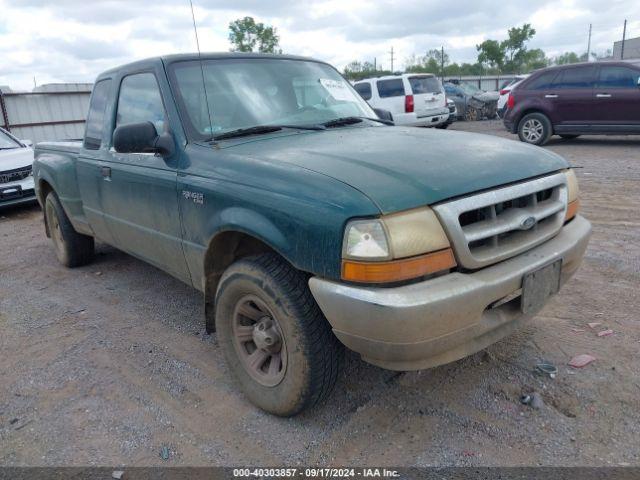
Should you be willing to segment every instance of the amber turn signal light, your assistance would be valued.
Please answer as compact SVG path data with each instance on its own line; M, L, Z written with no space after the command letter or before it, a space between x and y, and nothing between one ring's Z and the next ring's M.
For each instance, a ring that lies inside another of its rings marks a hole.
M575 217L579 209L579 199L576 199L568 204L566 213L565 217L565 221L567 221Z
M349 260L342 260L342 279L347 281L363 283L388 283L402 281L427 275L456 267L456 262L451 248L447 248L419 256L399 260L380 262L361 262Z

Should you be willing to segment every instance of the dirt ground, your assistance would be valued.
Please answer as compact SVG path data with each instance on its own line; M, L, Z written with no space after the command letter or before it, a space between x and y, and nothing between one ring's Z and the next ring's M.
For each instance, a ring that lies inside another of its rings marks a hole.
M481 465L640 465L640 137L587 137L569 141L554 139L546 146L579 166L583 214L593 222L594 232L584 263L575 277L527 327L483 352L449 365L420 372L397 374L365 364L352 354L330 400L317 409L287 420L262 413L245 400L230 377L214 335L205 335L201 294L164 273L105 245L99 245L96 262L71 271L60 266L45 235L38 206L0 211L0 465L336 465L418 466ZM453 128L510 137L497 121L454 124ZM598 360L576 371L566 365L572 355L590 353ZM556 379L535 374L533 365L544 360L559 365ZM540 410L519 403L521 394L539 392L545 404ZM614 329L612 336L598 338L596 331ZM159 454L166 446L170 456L165 461ZM588 322L599 322L594 330Z

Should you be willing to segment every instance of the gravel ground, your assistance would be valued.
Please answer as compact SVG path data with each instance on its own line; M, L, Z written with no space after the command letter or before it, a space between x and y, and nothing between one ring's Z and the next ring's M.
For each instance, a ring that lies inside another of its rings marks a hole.
M105 245L99 245L96 263L72 271L59 266L45 234L38 207L22 207L0 212L0 350L0 465L299 465L460 466L471 465L640 465L640 260L640 139L628 137L589 137L569 141L553 140L546 147L568 158L578 169L584 214L593 222L594 234L582 269L528 326L485 351L455 363L425 371L399 374L367 365L351 353L331 399L318 408L292 419L275 418L256 409L244 399L230 378L214 336L205 335L201 295L166 274ZM451 128L509 137L498 122L455 123ZM535 375L532 367L542 359L560 366L556 379ZM578 371L566 366L573 354L592 353L598 361ZM545 404L539 410L520 404L520 395L538 391ZM612 336L596 337L596 330L613 328ZM159 456L164 446L170 451L167 461ZM599 321L595 331L586 324Z

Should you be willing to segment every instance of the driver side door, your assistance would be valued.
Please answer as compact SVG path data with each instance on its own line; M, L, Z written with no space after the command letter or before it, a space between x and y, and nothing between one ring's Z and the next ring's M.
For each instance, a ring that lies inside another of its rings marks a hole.
M110 147L108 162L104 163L102 174L102 208L107 226L117 247L166 271L189 284L190 279L182 247L180 216L178 206L176 158L167 158L151 153L119 153ZM159 132L168 131L167 118L158 83L153 71L134 73L124 76L121 82L116 103L115 128L125 124L151 121Z

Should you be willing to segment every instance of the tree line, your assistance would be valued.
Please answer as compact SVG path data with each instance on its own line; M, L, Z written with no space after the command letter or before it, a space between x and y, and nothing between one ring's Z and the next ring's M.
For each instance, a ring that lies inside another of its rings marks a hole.
M451 62L449 55L442 49L431 49L421 56L413 54L405 60L405 73L431 73L443 76L488 75L513 74L529 73L534 70L553 65L559 65L588 61L587 53L579 54L572 52L567 52L554 57L547 57L543 49L527 49L527 42L534 37L536 30L529 24L525 24L520 27L513 27L508 30L506 39L502 41L489 39L476 46L477 54L477 60L473 63L461 63ZM370 62L353 61L346 66L344 72L345 77L351 80L357 80L371 76L391 74L389 70L378 69ZM611 50L607 50L602 56L591 52L592 59L598 59L611 56Z
M430 49L423 55L412 55L406 59L404 71L408 73L431 73L444 76L488 75L529 73L534 70L548 66L575 63L587 61L587 53L579 54L570 51L549 59L541 49L529 49L526 44L536 35L536 30L530 24L526 23L519 27L513 27L508 30L506 39L501 41L489 39L476 46L477 60L473 63L463 63L451 62L450 57L444 49ZM252 17L248 16L229 23L229 40L232 45L231 51L271 53L282 54L279 44L280 38L275 27L256 22ZM379 68L374 62L355 60L346 65L343 73L347 79L356 80L372 76L388 75L396 72ZM593 60L612 55L609 49L603 56L591 53Z

